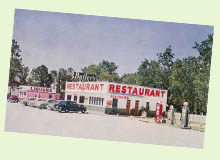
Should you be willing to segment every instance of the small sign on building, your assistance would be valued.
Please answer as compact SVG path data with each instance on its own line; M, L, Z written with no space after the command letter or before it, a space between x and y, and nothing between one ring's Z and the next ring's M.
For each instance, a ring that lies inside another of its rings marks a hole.
M97 81L96 75L92 74L90 74L79 72L74 72L73 74L73 78L76 79L83 81Z

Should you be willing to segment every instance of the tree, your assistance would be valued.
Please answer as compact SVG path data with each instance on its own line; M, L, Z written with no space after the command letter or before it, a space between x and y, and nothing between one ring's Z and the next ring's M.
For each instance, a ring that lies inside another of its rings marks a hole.
M207 39L202 41L200 44L197 42L195 42L195 46L192 47L197 50L199 53L200 54L198 58L199 58L200 61L203 62L204 65L208 67L210 67L211 63L212 50L213 40L213 34L209 34Z
M106 60L104 60L97 65L93 64L88 66L89 67L85 67L82 69L83 73L92 74L96 75L96 76L99 81L105 81L118 82L120 79L119 74L118 76L118 72L117 74L116 71L118 67L114 62L110 62Z
M103 71L102 71L98 77L98 80L101 81L117 82L121 79L120 78L118 74L116 73L109 74L109 72Z
M20 47L17 41L13 39L12 41L11 54L10 64L9 79L9 86L19 86L19 73L21 72L22 68L22 63L21 52Z
M163 80L163 82L161 87L164 89L169 89L169 78L171 74L171 69L174 62L173 63L174 53L172 53L172 49L170 45L168 48L166 48L165 52L157 54L158 58L158 62L159 62L162 68L161 76Z
M138 85L151 87L160 88L163 86L163 82L161 76L162 70L160 64L156 61L148 61L146 58L139 67L138 69L137 76L137 83Z
M18 75L20 83L18 84L23 85L27 85L28 81L27 83L27 78L29 74L29 68L22 65L21 69L20 67L21 70L20 70Z
M209 86L210 71L211 61L212 52L213 40L213 34L209 34L207 39L202 41L201 43L195 42L195 46L192 47L197 50L199 52L198 61L198 72L193 82L194 84L195 92L195 96L196 100L194 105L194 111L206 113L207 111L208 94Z
M31 70L33 71L31 72L33 77L34 82L39 86L42 87L50 87L50 86L52 83L53 82L52 75L48 73L48 68L44 65L42 65L40 66Z
M198 72L197 67L198 69L198 65L197 58L192 56L190 57L188 57L181 60L177 59L174 63L172 67L171 74L169 80L169 86L168 104L173 104L180 112L183 103L184 101L188 101L189 102L190 110L192 111L194 107L195 97L194 79Z
M63 69L65 68L60 68L58 72L57 81L57 85L56 89L57 87L57 92L60 93L61 93L61 91L65 90L65 87L67 79L67 70Z
M70 82L73 81L73 74L74 72L73 67L72 69L71 67L67 69L67 76L66 80Z
M119 66L115 66L117 65L113 62L109 62L106 60L104 60L100 63L99 63L98 67L100 68L101 72L109 72L107 73L111 74L115 73L118 67Z
M53 80L53 83L56 83L57 78L58 74L56 70L52 70L51 69L50 74Z
M90 65L87 67L85 67L82 69L83 73L92 74L97 76L98 78L99 74L100 76L101 70L97 65L93 64L91 65Z
M165 51L166 52L160 53L157 54L158 58L158 62L162 65L165 70L170 70L173 64L174 53L172 53L172 49L170 45L168 48L167 47Z
M121 80L122 83L129 84L135 84L133 85L137 84L137 73L129 73L131 74L126 74L122 75Z

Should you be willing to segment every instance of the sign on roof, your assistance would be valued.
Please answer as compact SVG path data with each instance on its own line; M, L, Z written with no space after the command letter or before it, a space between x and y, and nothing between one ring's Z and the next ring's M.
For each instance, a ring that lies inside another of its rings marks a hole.
M75 79L87 81L96 81L97 80L96 75L90 74L79 72L74 72L73 77Z

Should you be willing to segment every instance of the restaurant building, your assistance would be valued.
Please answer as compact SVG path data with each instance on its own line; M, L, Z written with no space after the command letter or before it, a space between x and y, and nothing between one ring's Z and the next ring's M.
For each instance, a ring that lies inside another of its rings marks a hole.
M66 82L65 96L65 100L75 101L77 103L85 105L90 107L105 108L105 113L110 113L114 111L124 114L131 114L132 110L134 115L138 115L139 111L145 109L151 111L156 111L156 103L162 103L164 112L166 110L167 100L167 90L164 90L156 88L152 88L134 85L110 82L101 82Z

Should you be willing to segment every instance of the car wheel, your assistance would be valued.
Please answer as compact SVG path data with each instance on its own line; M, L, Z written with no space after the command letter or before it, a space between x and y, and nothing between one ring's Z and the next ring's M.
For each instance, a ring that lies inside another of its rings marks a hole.
M81 113L85 113L85 110L82 110Z
M70 111L67 109L64 111L67 113Z
M42 103L39 107L40 109L44 109L44 105Z

